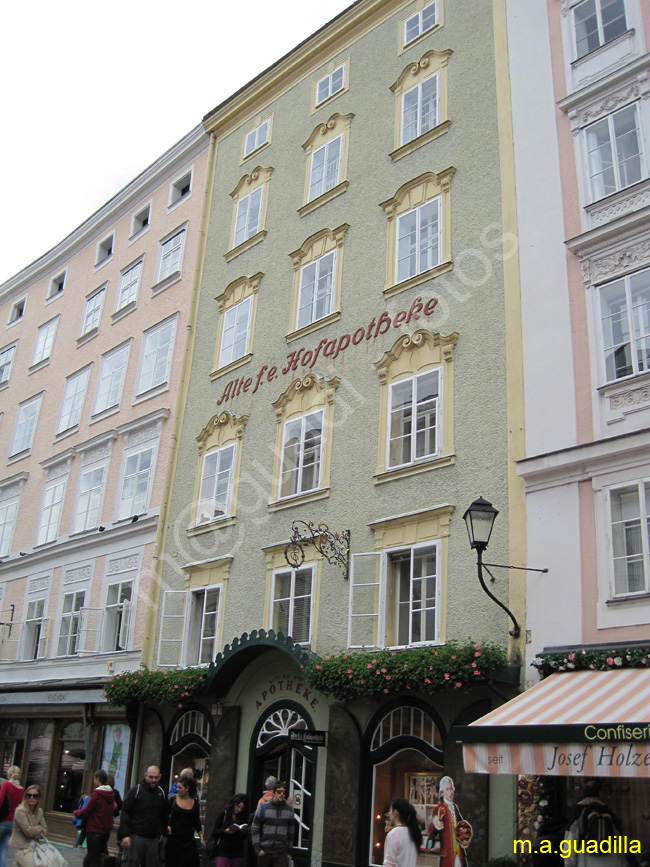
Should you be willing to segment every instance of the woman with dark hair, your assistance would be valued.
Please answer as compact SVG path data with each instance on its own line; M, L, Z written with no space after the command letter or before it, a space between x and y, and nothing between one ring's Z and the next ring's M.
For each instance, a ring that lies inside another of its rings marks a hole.
M199 803L196 797L197 787L194 779L184 778L179 778L177 782L177 792L175 797L171 800L168 823L168 835L165 850L165 862L170 865L184 865L184 867L199 867L199 853L195 837L197 831L204 846Z
M216 867L242 867L244 855L244 844L248 828L247 824L241 822L247 818L249 799L245 793L237 793L231 797L224 810L217 817L213 831L207 846L207 853L209 858L216 858Z
M384 867L415 867L419 851L422 844L422 834L415 809L405 798L396 798L391 801L389 813L392 828L387 835L384 847Z

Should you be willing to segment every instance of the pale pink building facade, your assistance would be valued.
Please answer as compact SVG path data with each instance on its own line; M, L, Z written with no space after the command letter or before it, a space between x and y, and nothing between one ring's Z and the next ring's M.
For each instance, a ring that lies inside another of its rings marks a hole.
M147 611L158 600L151 586L160 516L169 493L174 421L186 355L191 346L192 313L202 252L199 248L210 140L198 126L49 252L0 287L0 682L0 745L4 762L23 764L45 786L44 809L69 812L75 786L62 798L60 777L81 779L72 767L62 771L65 739L77 737L83 707L89 720L107 712L102 686L108 676L152 660ZM120 712L93 726L90 745L87 730L82 748L103 751L112 743ZM120 769L124 784L129 748L127 741ZM46 750L49 761L38 759Z

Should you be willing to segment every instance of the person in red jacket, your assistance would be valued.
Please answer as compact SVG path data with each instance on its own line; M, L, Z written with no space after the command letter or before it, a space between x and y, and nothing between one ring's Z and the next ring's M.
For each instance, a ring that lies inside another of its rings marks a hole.
M7 780L0 788L0 807L6 805L6 814L0 822L0 867L6 867L7 849L12 831L15 809L23 801L24 790L20 783L21 770L18 766L14 765L7 770Z
M82 808L74 811L74 817L86 820L88 860L88 867L101 867L103 853L106 851L107 842L114 823L114 793L112 787L107 783L108 777L106 770L100 769L95 772L94 779L95 787L86 805Z

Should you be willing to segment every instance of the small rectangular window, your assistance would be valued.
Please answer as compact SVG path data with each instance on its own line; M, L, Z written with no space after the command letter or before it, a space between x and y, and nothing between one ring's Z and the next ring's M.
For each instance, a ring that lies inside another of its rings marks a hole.
M31 449L35 432L42 399L42 395L39 395L26 401L19 406L10 457Z
M26 304L26 297L17 301L11 306L8 321L9 326L21 320L24 315Z
M51 280L47 296L48 300L55 297L63 292L65 287L66 273L65 271Z
M50 484L45 487L43 497L37 535L36 544L41 545L53 541L57 538L65 493L66 485L66 478Z
M345 72L346 64L342 63L331 72L319 79L316 85L316 106L320 105L331 97L345 88Z
M413 547L388 553L387 584L386 634L388 646L405 646L436 642L438 637L439 556L437 543Z
M57 435L77 427L80 421L90 372L90 366L67 378L63 398L59 422L57 428Z
M81 650L80 641L82 611L85 599L85 591L64 594L57 652L58 657L75 655Z
M184 198L189 196L191 192L192 176L192 171L190 170L181 177L172 183L170 189L170 199L169 203L170 207L174 205Z
M102 287L87 298L85 307L80 336L83 337L98 329L102 311L105 293L105 287Z
M107 591L102 634L102 652L124 651L129 649L133 588L133 581L129 580L108 585Z
M390 389L388 452L388 467L393 468L436 457L440 451L440 414L439 409L440 387L440 374L438 370L434 370L391 384Z
M440 262L440 198L437 197L399 216L397 220L396 281L398 283L436 267Z
M573 8L577 60L626 32L627 27L624 0L584 0Z
M313 586L314 582L313 567L309 566L304 566L299 569L280 570L274 573L273 578L272 603L272 627L277 634L281 633L286 637L290 637L294 642L302 644L309 644L311 640Z
M219 367L222 367L242 357L247 353L252 315L253 298L249 297L227 309L223 314L224 318L222 337L219 359Z
M86 468L80 475L75 518L73 532L77 533L99 526L101 519L101 509L103 497L106 472L106 465Z
M115 407L119 407L126 368L128 361L130 342L111 351L102 357L102 360L93 411L93 416Z
M270 125L270 120L267 118L247 134L245 138L244 151L244 157L246 158L260 148L269 141Z
M112 233L97 245L96 261L96 265L102 264L110 258L113 254L114 236Z
M207 665L213 662L219 650L219 636L221 593L221 587L215 586L192 592L189 629L187 635L187 647L185 664L190 665Z
M173 275L180 272L181 268L185 237L185 228L170 237L161 243L160 250L158 273L158 277L156 282L160 282Z
M10 553L18 510L19 502L17 498L10 501L4 501L0 503L0 558L4 558Z
M437 0L428 4L413 15L407 18L404 22L404 45L407 45L436 26L438 22L438 7Z
M150 225L151 204L148 204L135 214L132 219L131 237L134 237Z
M299 300L298 305L298 317L296 328L301 328L328 315L332 310L332 303L334 287L334 279L336 267L336 251L331 251L302 267L301 271Z
M28 601L26 616L24 622L21 655L22 660L34 660L44 657L46 650L47 621L44 616L46 599Z
M650 589L649 578L650 572L649 567L648 533L650 529L650 483L640 482L610 492L612 547L614 574L614 595L628 595L638 593L647 593Z
M340 178L343 143L343 135L341 135L312 152L309 192L309 201L313 200L334 187L339 183Z
M632 103L585 128L588 166L591 186L592 201L596 201L619 190L626 188L646 177L642 145L642 138L637 103Z
M143 395L155 388L162 387L168 383L175 337L176 317L155 327L144 333L141 355L140 366L136 391L137 396Z
M600 289L600 298L605 378L607 382L647 371L650 367L650 269L646 269L604 285Z
M242 243L255 235L259 232L262 205L263 187L259 187L250 194L239 200L237 207L234 241L234 247L238 246Z
M233 472L235 461L235 444L211 451L204 456L202 468L199 501L199 507L197 513L197 525L212 522L228 516L230 511L230 501L232 492Z
M439 77L436 73L404 93L402 99L401 145L406 144L438 125L439 91Z
M153 469L154 447L152 446L138 452L134 452L128 455L124 464L118 511L118 519L123 520L146 512L148 508Z
M136 301L143 267L143 262L139 261L121 273L120 286L118 297L117 310L121 310Z

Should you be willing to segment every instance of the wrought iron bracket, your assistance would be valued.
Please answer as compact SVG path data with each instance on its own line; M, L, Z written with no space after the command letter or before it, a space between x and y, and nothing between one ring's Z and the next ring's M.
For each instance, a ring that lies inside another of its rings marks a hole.
M286 562L293 568L299 568L305 560L304 546L310 544L332 565L338 565L341 570L346 581L349 577L350 541L350 530L345 530L340 532L332 533L324 522L315 523L298 520L294 520L291 525L292 533L284 552Z

